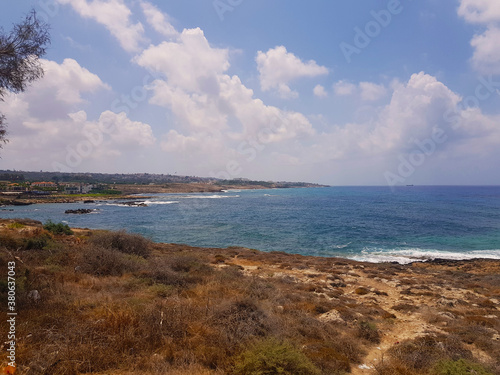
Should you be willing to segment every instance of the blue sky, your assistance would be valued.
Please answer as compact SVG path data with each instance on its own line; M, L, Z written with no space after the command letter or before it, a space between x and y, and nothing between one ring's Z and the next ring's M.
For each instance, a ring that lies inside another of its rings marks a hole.
M498 169L500 137L500 51L496 46L500 33L500 4L495 0L459 0L317 1L312 5L303 1L217 0L154 1L128 0L43 0L10 2L3 6L0 24L6 31L32 8L51 25L52 43L43 62L47 74L24 93L7 97L0 110L8 116L10 142L1 151L0 169L55 170L78 172L142 172L272 180L302 180L341 185L453 184L500 184Z

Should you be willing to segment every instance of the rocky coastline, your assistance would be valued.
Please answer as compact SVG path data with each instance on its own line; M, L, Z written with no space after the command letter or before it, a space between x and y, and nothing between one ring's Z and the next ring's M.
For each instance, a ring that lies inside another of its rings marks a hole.
M268 253L246 248L200 248L177 244L151 243L138 236L124 233L72 228L73 235L55 235L45 230L40 222L23 219L2 219L0 223L0 254L2 262L15 261L21 274L29 274L29 288L17 291L23 302L20 349L26 364L41 373L55 363L62 367L59 372L77 373L89 368L74 359L81 358L82 363L102 363L87 350L81 336L100 327L106 339L100 350L109 358L119 358L91 368L95 374L122 374L120 368L125 362L131 371L148 374L159 373L234 374L241 360L259 344L267 348L261 355L270 355L279 343L275 338L285 339L284 347L307 362L308 374L442 374L457 373L500 374L498 362L500 351L500 260L477 259L464 261L439 259L409 264L356 262L348 259L315 257L277 252ZM125 342L137 352L133 361L123 355L124 349L115 345ZM48 340L52 345L44 346L42 358L32 347ZM75 335L76 342L69 349L62 351L66 339ZM470 372L437 372L443 366ZM153 331L142 339L134 329ZM59 329L66 333L62 337L55 334ZM185 356L190 356L189 364L184 363ZM31 332L40 332L31 339Z

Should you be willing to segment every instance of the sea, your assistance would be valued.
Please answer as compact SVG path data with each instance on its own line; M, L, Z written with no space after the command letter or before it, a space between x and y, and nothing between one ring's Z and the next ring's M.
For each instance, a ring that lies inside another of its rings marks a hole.
M93 203L42 204L0 208L0 218L29 218L42 221L64 222L72 227L117 230L122 229L143 235L157 242L188 244L193 246L226 248L232 246L251 248L268 252L275 251L306 255L347 258L362 261L407 263L438 258L447 259L500 258L500 186L403 186L392 189L385 187L330 187L256 190L227 190L219 193L167 194L150 194L146 197L138 195L136 201L144 203L146 207L126 205L116 201L97 201ZM66 209L93 208L93 213L83 215L65 214Z

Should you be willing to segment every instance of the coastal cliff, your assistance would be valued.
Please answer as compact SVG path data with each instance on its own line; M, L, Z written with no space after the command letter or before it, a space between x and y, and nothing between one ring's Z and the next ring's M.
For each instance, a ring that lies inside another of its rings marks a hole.
M7 270L7 261L16 263L18 320L17 374L239 374L270 373L280 367L284 374L500 374L500 260L448 261L438 260L407 265L362 263L344 259L304 256L277 252L267 253L245 248L199 248L176 244L157 244L133 234L67 228L61 224L46 225L30 220L0 220L0 267ZM2 300L6 300L7 291L2 283ZM7 332L7 322L1 321L2 332Z

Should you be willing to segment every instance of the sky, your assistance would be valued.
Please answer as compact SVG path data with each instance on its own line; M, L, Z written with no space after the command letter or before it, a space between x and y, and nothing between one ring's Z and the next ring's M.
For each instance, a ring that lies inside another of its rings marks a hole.
M46 76L28 87L24 93L7 95L0 110L7 117L9 142L0 150L0 169L68 172L155 173L282 181L305 181L336 185L500 185L500 2L496 0L319 0L312 2L293 0L185 0L181 1L137 0L27 0L3 2L0 25L6 33L32 9L51 27L51 43L42 61Z

